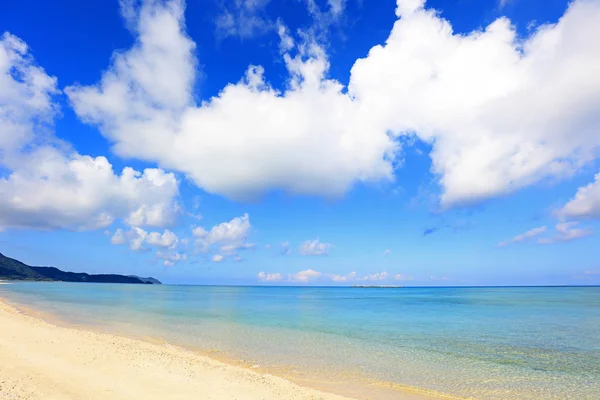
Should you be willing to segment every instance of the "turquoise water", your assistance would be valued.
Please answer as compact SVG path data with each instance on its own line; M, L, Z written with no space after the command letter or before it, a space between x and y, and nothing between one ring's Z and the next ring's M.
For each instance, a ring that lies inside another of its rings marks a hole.
M225 355L308 379L321 379L363 385L366 394L379 381L423 388L453 395L485 399L600 399L600 287L438 288L367 289L349 288L169 286L48 283L16 283L0 286L0 297L53 314L71 323L104 327L108 330L162 338L171 343L206 350L218 350Z

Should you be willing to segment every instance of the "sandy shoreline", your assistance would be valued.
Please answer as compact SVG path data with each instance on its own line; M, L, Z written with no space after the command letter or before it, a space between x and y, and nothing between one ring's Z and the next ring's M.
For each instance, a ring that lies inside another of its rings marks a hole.
M34 317L24 314L0 299L0 386L0 398L7 399L210 399L218 400L237 399L251 400L280 399L350 400L350 398L300 386L279 377L227 364L187 350L166 344L153 343L85 330L57 326ZM421 400L429 397L408 393L397 393L398 399Z

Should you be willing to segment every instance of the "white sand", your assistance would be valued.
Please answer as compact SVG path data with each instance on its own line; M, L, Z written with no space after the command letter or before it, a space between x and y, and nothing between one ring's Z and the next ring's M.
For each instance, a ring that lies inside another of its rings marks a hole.
M257 400L276 399L294 400L299 399L343 400L348 398L302 387L281 378L226 364L180 348L130 339L79 329L60 327L23 314L0 300L0 399L147 399ZM418 399L411 394L401 394L398 399Z

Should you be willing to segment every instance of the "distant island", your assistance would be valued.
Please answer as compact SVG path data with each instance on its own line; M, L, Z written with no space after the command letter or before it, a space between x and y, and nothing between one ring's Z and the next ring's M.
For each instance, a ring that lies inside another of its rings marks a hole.
M102 283L148 284L161 284L160 280L150 277L146 278L133 275L128 276L115 274L94 274L67 272L54 267L39 267L27 265L18 260L7 257L0 253L0 280L52 281L73 282Z

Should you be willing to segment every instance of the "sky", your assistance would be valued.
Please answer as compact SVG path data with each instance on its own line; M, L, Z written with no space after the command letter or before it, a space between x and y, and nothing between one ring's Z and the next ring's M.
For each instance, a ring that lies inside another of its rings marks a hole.
M398 285L402 286L600 284L599 222L600 211L600 0L384 0L373 2L358 0L158 0L54 1L24 0L1 5L0 25L0 252L32 265L52 265L64 270L154 276L166 283L257 285Z

